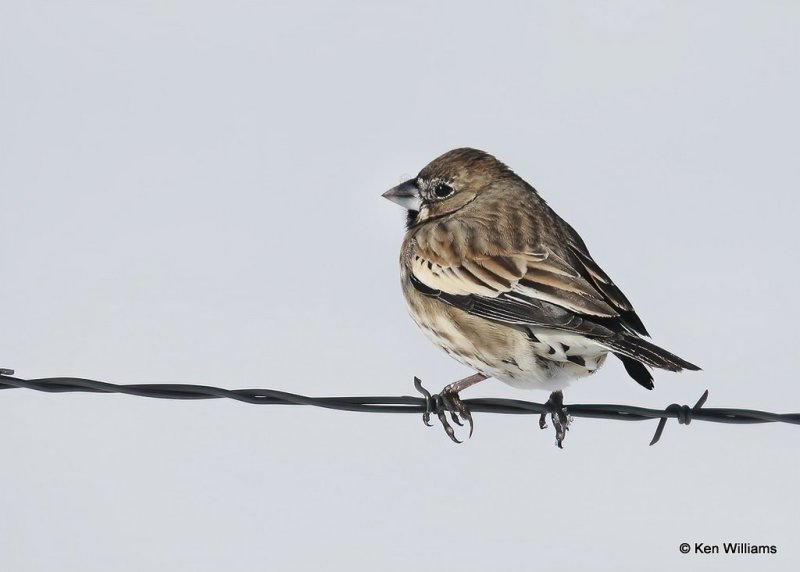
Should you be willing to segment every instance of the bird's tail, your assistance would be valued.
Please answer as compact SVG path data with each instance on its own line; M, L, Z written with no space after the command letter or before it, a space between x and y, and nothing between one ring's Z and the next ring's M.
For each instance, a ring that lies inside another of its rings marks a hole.
M624 334L617 338L606 338L596 341L609 348L622 362L629 375L641 385L649 389L653 389L653 379L651 374L644 365L676 372L687 370L698 371L699 367L652 343L634 335Z

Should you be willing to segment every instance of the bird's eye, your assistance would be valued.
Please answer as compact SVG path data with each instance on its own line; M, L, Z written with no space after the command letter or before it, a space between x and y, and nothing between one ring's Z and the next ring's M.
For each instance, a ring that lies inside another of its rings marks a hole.
M437 198L445 198L453 194L454 190L451 186L445 183L438 183L434 189L434 193Z

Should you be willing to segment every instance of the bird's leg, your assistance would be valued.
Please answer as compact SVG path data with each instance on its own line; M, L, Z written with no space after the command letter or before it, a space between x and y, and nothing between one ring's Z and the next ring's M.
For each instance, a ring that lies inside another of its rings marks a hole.
M488 376L478 373L447 385L440 394L432 395L423 387L420 379L415 376L414 381L415 388L425 397L425 410L423 414L423 422L430 427L430 413L435 412L447 434L455 443L462 443L455 437L455 431L448 421L445 413L449 413L453 421L459 425L463 425L457 415L468 421L470 428L470 438L473 431L473 423L470 411L461 400L458 394L460 391L488 378Z
M550 406L551 410L551 417L556 433L556 440L558 448L563 448L562 442L564 441L566 431L569 430L569 419L566 408L563 403L563 395L562 391L556 391L551 393L546 405ZM541 413L539 423L540 429L544 429L547 427L546 418L546 413Z
M455 442L460 442L455 436L453 428L446 419L445 410L450 413L451 419L460 426L464 424L459 420L459 416L469 424L469 437L472 436L474 426L472 417L470 412L459 396L459 392L481 381L485 380L488 376L481 373L477 373L447 385L439 395L444 407L437 408L437 414L448 436Z

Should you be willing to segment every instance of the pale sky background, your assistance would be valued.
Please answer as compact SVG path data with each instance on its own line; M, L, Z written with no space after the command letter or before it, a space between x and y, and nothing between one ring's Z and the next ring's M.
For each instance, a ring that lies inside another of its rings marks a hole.
M566 403L691 404L708 388L708 406L750 407L782 412L800 411L797 357L800 142L800 8L793 2L641 2L397 3L137 2L2 1L0 7L0 364L25 377L73 375L127 383L176 382L271 388L313 395L413 394L412 377L418 374L433 391L469 372L424 339L408 318L399 288L397 261L404 214L379 194L451 147L474 146L493 153L523 176L587 241L596 259L631 298L657 343L704 367L702 373L656 373L656 389L648 393L625 375L617 360L566 394ZM800 428L788 425L738 426L670 422L658 447L646 446L657 424L576 419L562 452L531 417L476 414L476 436L459 447L412 415L373 415L225 402L175 402L114 395L53 395L11 389L0 393L0 571L283 570L625 570L786 570L800 565L797 537ZM683 542L776 544L777 555L681 555ZM518 391L489 380L464 394L544 400L547 393Z

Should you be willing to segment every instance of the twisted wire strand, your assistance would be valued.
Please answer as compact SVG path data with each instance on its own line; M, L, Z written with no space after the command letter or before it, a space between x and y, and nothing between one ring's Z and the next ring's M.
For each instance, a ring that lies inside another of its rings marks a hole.
M0 390L19 388L51 393L85 392L92 393L117 393L148 398L185 400L230 399L250 404L269 405L300 405L356 412L401 413L429 413L435 401L427 397L401 396L364 396L312 397L270 389L226 389L207 385L162 383L136 384L118 384L76 377L57 377L26 379L15 377L12 369L0 369ZM627 421L660 420L650 445L658 443L668 419L677 419L680 424L690 424L693 420L739 424L781 423L800 424L800 413L775 413L749 409L719 408L704 408L708 395L707 389L694 406L672 404L661 410L620 404L568 404L567 408L569 415L576 417ZM551 405L520 400L493 398L472 398L462 400L473 412L504 414L539 414L554 413Z

